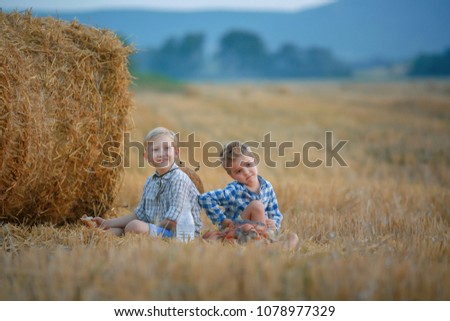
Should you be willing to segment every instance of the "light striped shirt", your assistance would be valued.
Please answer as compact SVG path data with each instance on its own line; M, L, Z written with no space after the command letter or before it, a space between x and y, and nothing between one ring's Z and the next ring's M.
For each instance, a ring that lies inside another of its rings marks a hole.
M244 184L234 181L230 183L223 189L214 190L203 194L199 196L199 203L205 210L207 215L214 224L220 225L223 220L227 218L232 220L234 222L240 219L240 215L250 203L255 200L261 201L265 207L265 218L272 219L275 223L277 231L280 227L283 216L279 209L275 193L271 183L259 176L258 177L260 184L260 191L258 194L247 189Z
M191 212L193 216L196 228L196 233L200 233L202 226L200 215L201 209L198 203L198 198L199 192L188 176L175 164L168 172L161 176L156 172L148 178L144 186L143 194L139 204L134 211L139 220L149 223L157 224L166 219L177 221L178 217L182 210L185 202L191 203Z

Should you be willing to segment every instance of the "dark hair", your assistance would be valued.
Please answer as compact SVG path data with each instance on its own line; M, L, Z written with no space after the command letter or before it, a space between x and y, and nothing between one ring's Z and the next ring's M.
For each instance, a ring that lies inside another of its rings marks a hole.
M239 141L232 141L225 145L220 153L220 157L222 165L228 173L230 172L233 162L235 159L243 155L247 156L254 157L253 153L251 152L249 147L244 143L240 143Z

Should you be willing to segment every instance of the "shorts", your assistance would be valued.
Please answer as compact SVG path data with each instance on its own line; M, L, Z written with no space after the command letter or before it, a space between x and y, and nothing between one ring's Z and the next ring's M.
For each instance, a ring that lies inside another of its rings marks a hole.
M175 234L171 231L161 227L155 225L151 223L148 223L149 227L149 234L153 237L157 237L161 234L163 238L172 238L174 235Z

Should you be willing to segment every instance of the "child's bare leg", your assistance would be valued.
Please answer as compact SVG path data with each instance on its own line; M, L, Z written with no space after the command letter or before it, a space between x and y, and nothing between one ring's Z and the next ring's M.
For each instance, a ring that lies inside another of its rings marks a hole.
M249 220L265 224L265 207L263 203L260 201L257 200L250 202L248 206L246 208L241 214L241 218L245 220Z
M124 229L125 234L130 233L149 233L149 224L139 220L131 220L125 227L125 231Z
M124 229L122 228L110 228L106 230L108 232L113 234L117 236L122 236L124 233Z

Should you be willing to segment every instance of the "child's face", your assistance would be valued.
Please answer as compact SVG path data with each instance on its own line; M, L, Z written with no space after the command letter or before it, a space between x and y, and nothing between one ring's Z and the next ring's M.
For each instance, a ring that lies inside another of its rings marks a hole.
M258 177L258 173L254 158L246 155L242 155L233 160L232 167L230 168L229 175L235 180L247 186L252 187L259 185Z
M173 164L175 160L178 155L178 149L174 147L174 142L172 138L168 135L162 134L147 142L147 150L145 155L149 163L154 167L158 169L170 168Z

